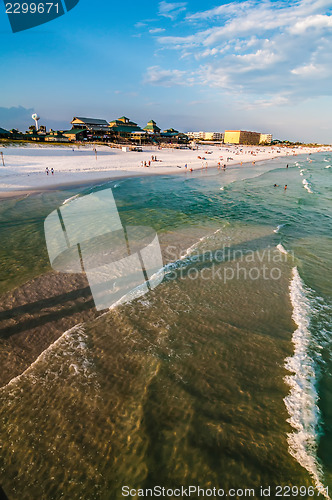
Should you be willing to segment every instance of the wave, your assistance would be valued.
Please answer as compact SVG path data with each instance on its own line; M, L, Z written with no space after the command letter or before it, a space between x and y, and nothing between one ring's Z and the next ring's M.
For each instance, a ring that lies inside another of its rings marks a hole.
M331 165L328 165L324 168L327 169L331 168Z
M311 188L312 187L310 183L306 180L308 179L303 179L302 183L303 183L304 188L310 193L313 194L313 192Z
M23 372L9 381L6 385L0 388L0 394L5 390L12 386L16 387L21 380L28 379L33 383L37 382L34 373L34 369L42 362L48 361L51 366L51 361L57 356L56 352L61 352L61 355L68 359L69 353L73 356L69 368L69 374L72 376L83 374L87 381L94 377L94 373L92 369L92 365L88 358L88 350L86 344L86 335L84 331L84 325L80 323L70 329L64 332L59 338L40 354L38 358ZM177 269L186 266L197 258L197 253L191 258L190 256L202 242L222 231L222 227L211 234L203 236L194 244L189 247L180 258L175 261L165 265L150 277L150 284L156 280L160 282L160 277L163 277ZM128 292L102 314L98 317L101 318L119 306L123 304L129 303L146 295L146 284L143 283ZM81 195L77 195L67 199L64 203L68 202ZM44 382L48 380L46 368ZM145 306L149 303L146 301Z
M61 358L62 373L67 369L67 375L71 378L73 383L75 379L82 384L86 385L93 382L96 387L98 386L93 365L88 353L88 348L86 343L87 337L82 324L78 324L65 332L58 339L39 355L37 359L21 374L9 381L8 384L0 388L0 394L9 390L15 390L20 382L25 380L33 384L37 383L37 377L35 374L35 368L44 364L43 377L38 376L38 384L42 384L51 383L58 375L57 367L53 373L51 369L54 364L55 357Z
M274 229L274 233L279 233L280 229L284 227L285 226L287 225L285 223L283 224L278 225L276 229Z
M320 411L317 404L319 399L316 384L316 364L311 351L314 342L310 330L310 319L312 310L309 291L303 282L296 267L292 270L292 278L290 286L290 296L293 309L292 317L297 326L293 334L292 341L294 345L294 355L285 359L285 368L293 375L288 375L284 378L290 389L290 394L283 400L290 416L288 421L295 431L288 434L287 440L290 454L297 460L299 464L307 470L313 479L316 487L325 498L330 498L324 489L322 467L317 456L320 433Z
M74 200L74 199L78 199L76 198L80 197L80 194L76 194L78 195L75 195L67 199L63 202L63 206L64 205Z

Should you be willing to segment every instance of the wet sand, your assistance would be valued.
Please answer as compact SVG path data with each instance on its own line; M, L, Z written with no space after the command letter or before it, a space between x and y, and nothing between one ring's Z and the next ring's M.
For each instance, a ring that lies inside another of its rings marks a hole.
M64 332L78 324L98 316L94 306L90 291L85 275L79 274L66 274L50 272L32 280L8 293L4 294L1 298L0 309L0 364L2 368L0 372L0 387L4 386L13 378L24 372L50 344L57 340Z

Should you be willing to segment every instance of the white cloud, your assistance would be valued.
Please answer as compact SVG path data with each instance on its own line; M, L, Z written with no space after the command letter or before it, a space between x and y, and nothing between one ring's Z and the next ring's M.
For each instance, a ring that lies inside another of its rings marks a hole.
M153 28L149 30L149 33L154 34L160 33L165 31L165 29L163 28Z
M317 64L317 65L311 63L293 69L291 72L292 74L304 77L315 78L323 77L329 75L329 73L323 65L321 65Z
M186 57L186 67L190 69L185 78L190 74L190 84L213 87L243 95L260 95L260 106L282 105L290 99L294 102L315 96L332 95L332 87L329 82L332 77L332 53L330 48L332 43L332 0L291 0L287 2L280 0L273 2L266 0L245 0L241 2L231 2L208 10L187 14L182 25L183 36L159 36L158 43L164 48L179 52L179 59ZM173 79L178 86L178 69L172 69L173 55L168 62L169 69L165 70L158 67L159 78L155 76L153 81L154 85L170 85ZM172 13L185 8L185 4L161 2L161 10L169 17ZM205 65L199 64L204 59ZM164 49L164 60L167 53Z
M142 22L137 22L134 26L139 29L139 28L146 27L147 25L146 23Z
M250 53L242 55L235 55L236 60L241 64L241 71L245 72L246 71L256 70L269 67L269 66L273 66L276 62L280 61L282 58L281 54L277 54L269 50L259 49L254 53Z
M147 69L147 75L146 73L145 83L149 83L149 84L167 87L178 86L185 86L192 85L194 82L193 77L189 75L186 71L183 71L176 69L169 70L160 68L159 66L152 66Z
M183 2L171 3L165 1L161 1L159 5L159 14L162 16L167 17L173 20L175 20L178 15L182 12L186 10L186 8L187 2Z
M328 28L332 28L332 16L324 15L316 15L314 16L310 16L299 21L295 23L295 25L290 27L289 31L294 34L300 34L305 33L308 29L313 28L319 29Z

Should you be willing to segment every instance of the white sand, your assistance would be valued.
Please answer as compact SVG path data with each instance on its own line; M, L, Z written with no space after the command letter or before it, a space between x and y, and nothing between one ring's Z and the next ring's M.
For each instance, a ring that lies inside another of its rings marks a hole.
M218 161L229 166L243 163L243 168L250 168L253 161L257 162L278 157L312 153L317 151L332 150L332 148L299 148L295 149L287 148L246 146L241 147L225 145L221 147L205 145L200 146L198 150L180 149L164 149L160 150L156 147L144 147L142 152L124 152L119 149L112 149L106 146L97 146L97 161L92 145L80 146L64 146L31 145L24 147L0 147L4 156L5 166L3 167L0 160L0 193L4 195L17 192L24 192L55 187L66 184L77 184L134 175L168 174L185 172L185 164L194 170L209 167L217 167ZM142 161L151 161L151 166L146 168L141 166ZM46 175L45 168L54 169L54 175ZM151 155L156 156L158 161L152 162ZM206 154L207 150L213 153Z

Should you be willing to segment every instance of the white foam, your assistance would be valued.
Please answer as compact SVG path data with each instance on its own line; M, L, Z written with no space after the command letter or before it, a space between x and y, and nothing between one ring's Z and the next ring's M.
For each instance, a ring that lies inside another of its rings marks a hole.
M311 188L311 184L306 180L308 179L303 179L302 183L303 183L304 188L310 193L313 194L313 192Z
M327 169L331 168L331 165L328 165L324 168Z
M80 377L80 383L89 383L95 378L95 374L92 363L88 355L88 349L86 344L87 336L84 331L82 324L78 324L64 333L52 344L44 351L39 356L24 372L11 380L7 385L0 388L0 394L5 391L10 390L15 390L21 381L26 380L35 385L37 379L35 373L35 368L44 363L48 367L44 371L43 377L38 376L38 384L47 383L53 380L57 375L58 365L55 369L56 373L52 372L52 366L55 358L61 358L60 362L62 367L67 363L69 376Z
M330 498L324 490L324 486L322 482L323 472L317 456L319 437L320 412L317 405L318 399L316 384L315 362L310 353L311 340L310 323L311 306L307 291L296 267L292 270L292 278L290 286L290 296L293 308L293 313L292 317L298 328L293 333L292 341L294 345L294 355L285 359L285 368L293 374L285 377L286 382L290 388L290 394L283 400L290 416L288 421L295 431L288 434L289 453L311 474L317 488L325 498Z
M196 250L200 243L208 239L218 233L222 231L222 229L218 229L210 235L207 235L201 238L194 244L187 249L182 258L178 260L182 260L189 256L195 250Z
M280 229L286 225L287 224L281 224L279 225L278 225L276 229L274 231L275 233L279 233Z
M286 249L284 248L282 244L278 244L276 248L282 253L286 255L288 255L288 253Z
M67 199L63 202L63 206L64 205L72 201L80 196L79 194L76 195L71 197Z

